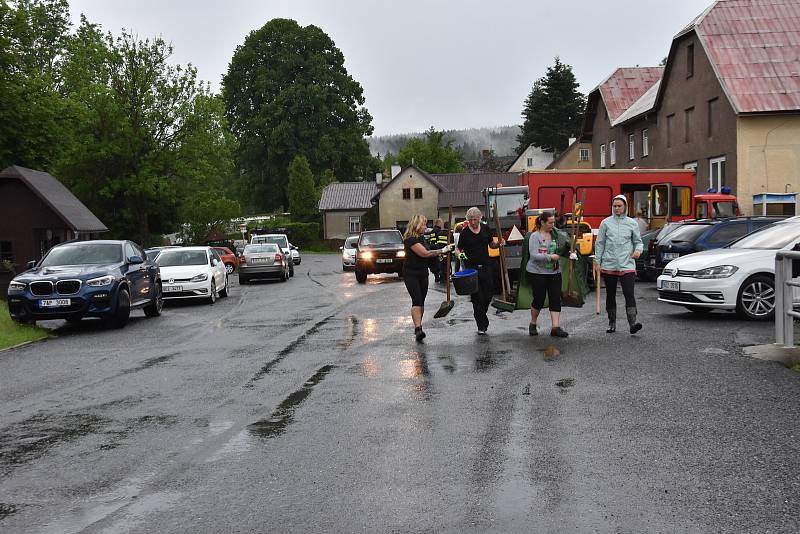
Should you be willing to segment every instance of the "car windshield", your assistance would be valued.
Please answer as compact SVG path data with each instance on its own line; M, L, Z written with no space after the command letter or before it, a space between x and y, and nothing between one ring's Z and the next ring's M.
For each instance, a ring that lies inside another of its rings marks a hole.
M358 237L354 237L350 238L347 238L345 242L345 248L357 248Z
M156 262L160 267L199 265L204 265L209 263L206 250L185 250L177 251L165 250L157 257Z
M153 262L155 259L161 251L162 250L150 250L146 251L147 260Z
M372 232L363 234L360 243L362 245L373 245L396 244L402 244L402 239L399 232L395 231L387 231L385 232Z
M83 243L79 244L64 245L53 248L41 262L41 267L72 265L80 265L99 264L120 263L122 260L122 245L113 243Z
M662 227L656 236L654 240L658 241L664 238L671 233L684 224L681 223L669 223Z
M685 224L687 225L682 225L662 239L659 243L676 242L694 242L697 238L711 227L711 225L705 224Z
M730 244L724 248L739 249L762 249L775 250L780 249L796 241L800 240L800 223L775 223L751 233Z
M264 253L279 253L279 248L277 244L269 243L262 244L247 245L244 250L244 254L246 255Z
M256 236L255 240L257 244L261 244L272 243L276 244L282 248L288 248L288 239L284 236Z

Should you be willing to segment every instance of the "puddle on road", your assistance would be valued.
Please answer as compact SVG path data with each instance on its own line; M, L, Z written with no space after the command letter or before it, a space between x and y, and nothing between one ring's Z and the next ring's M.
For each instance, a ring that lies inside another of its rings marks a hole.
M403 359L399 360L400 377L404 379L415 379L424 376L429 376L430 372L428 367L426 353L419 351L411 351L403 354Z
M561 354L560 350L556 346L551 344L544 348L539 350L543 352L543 356L545 361L551 361L557 359Z
M122 430L118 428L113 428L103 431L109 437L109 441L98 446L100 450L112 450L118 447L132 434L140 432L147 428L156 427L171 427L175 425L180 421L179 417L172 415L148 415L124 421Z
M269 419L265 419L248 425L248 429L251 433L264 438L276 437L285 431L286 427L291 423L295 411L306 399L311 393L314 387L320 383L330 371L337 367L334 365L325 365L316 372L310 379L305 382L301 388L290 395L276 408Z
M351 315L346 318L346 339L339 341L338 346L340 350L347 350L352 346L359 332L359 321L357 317Z
M506 362L509 358L508 354L512 351L508 349L502 350L490 350L482 351L475 360L475 372L486 372Z
M180 352L173 353L157 357L145 360L140 366L122 371L121 375L122 374L129 374L141 371L164 363L168 361L183 353Z
M17 512L17 507L12 504L0 503L0 520L1 520L8 516L13 514Z
M554 384L560 388L564 389L568 388L573 387L575 383L575 379L571 378L566 378L558 381Z

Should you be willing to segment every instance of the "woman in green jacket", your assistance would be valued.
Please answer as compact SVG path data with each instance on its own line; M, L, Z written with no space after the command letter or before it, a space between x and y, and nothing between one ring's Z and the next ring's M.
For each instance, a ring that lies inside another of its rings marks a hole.
M606 309L608 314L609 326L607 333L616 332L616 289L618 282L621 284L626 303L626 313L632 335L642 329L641 323L637 322L637 311L634 293L636 270L635 260L640 256L643 246L637 221L627 216L627 198L623 195L616 195L612 201L612 215L601 222L595 244L595 264L599 269L606 287Z

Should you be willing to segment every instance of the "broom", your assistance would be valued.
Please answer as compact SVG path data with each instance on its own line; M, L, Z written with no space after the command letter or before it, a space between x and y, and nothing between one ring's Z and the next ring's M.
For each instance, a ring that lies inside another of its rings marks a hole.
M451 257L451 253L448 248L446 259L445 275L446 281L446 300L441 305L434 315L434 318L441 318L447 315L454 308L454 302L451 298L451 280L450 275ZM448 223L447 244L449 248L451 242L452 230L452 207L450 205L448 215Z
M507 301L507 292L506 281L508 280L503 245L501 244L502 235L496 203L493 206L494 216L498 240L500 247L499 257L501 270L501 281L502 299L494 298L491 303L492 306L500 311L504 311L513 312L515 309L515 304Z

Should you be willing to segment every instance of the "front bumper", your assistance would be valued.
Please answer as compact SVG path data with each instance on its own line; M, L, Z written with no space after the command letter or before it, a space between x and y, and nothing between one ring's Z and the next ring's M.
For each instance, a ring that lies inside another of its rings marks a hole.
M657 280L658 300L666 303L683 306L692 306L716 309L735 310L738 294L738 289L743 281L740 276L735 275L727 278L717 279L700 279L684 276L674 276L661 274ZM668 287L668 285L678 283L677 289Z
M172 283L162 280L162 295L163 299L174 299L197 298L210 297L210 284L208 280L197 282L184 282L180 281Z
M379 258L370 260L356 259L356 269L361 269L365 271L369 274L389 273L402 272L404 261L403 259L395 258ZM380 260L389 260L387 261L378 261Z
M354 256L344 256L343 254L342 259L342 263L344 267L355 267L356 261Z
M113 315L116 306L117 290L116 286L100 288L87 288L85 285L79 293L70 295L33 296L29 291L9 294L7 302L10 316L15 320L22 322L34 320L69 319L77 319L85 317L107 317ZM69 301L68 305L48 306L43 306L43 300L56 300Z

